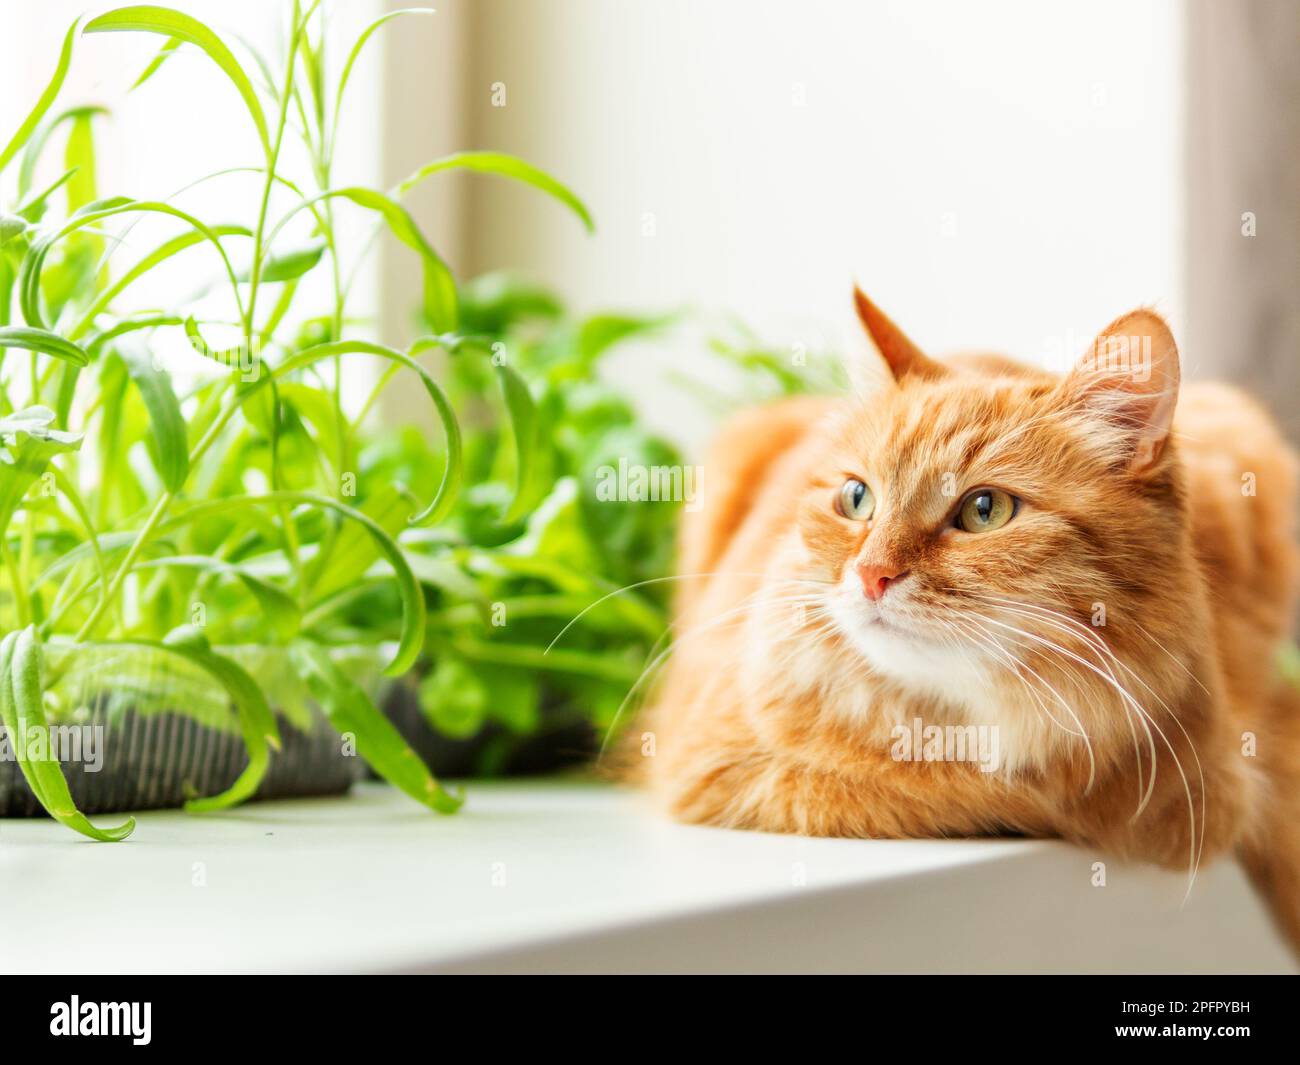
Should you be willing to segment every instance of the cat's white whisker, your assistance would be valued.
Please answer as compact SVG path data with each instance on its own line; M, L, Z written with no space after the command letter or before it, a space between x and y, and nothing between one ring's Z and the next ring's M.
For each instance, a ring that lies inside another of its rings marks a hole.
M1027 615L1051 625L1054 621L1104 654L1128 674L1152 696L1176 724L1186 740L1196 765L1200 786L1201 813L1200 836L1197 845L1197 865L1203 850L1207 819L1204 770L1194 743L1178 716L1168 704L1143 677L1115 654L1099 633L1065 614L1042 605L985 596L981 598L1002 603L1021 610ZM1152 777L1146 793L1131 820L1136 820L1147 806L1154 788L1156 767L1156 751L1149 727L1143 722L1151 745L1152 761ZM1209 695L1208 690L1170 653L1170 658ZM1148 632L1135 622L1138 628L1154 642L1161 646ZM1038 617L1035 613L1050 615L1050 619Z
M674 650L687 639L715 630L726 622L738 622L747 620L758 599L766 592L767 588L760 586L757 590L733 607L672 637L672 644L655 655L655 650L682 620L675 621L669 626L652 647L650 654L654 656L626 693L607 729L597 757L603 759L611 738L616 734L618 722L632 699L658 667L668 660ZM810 592L802 595L770 598L762 601L776 605L785 604L820 607L820 599ZM802 582L784 578L777 582L795 584ZM806 616L815 617L815 613L809 612Z
M1057 700L1076 724L1078 731L1070 730L1056 720L1055 716L1047 712L1048 718L1064 732L1082 738L1089 761L1089 775L1085 790L1085 794L1091 790L1095 782L1096 772L1096 759L1092 744L1080 717L1074 709L1055 688L1055 687L1030 666L1011 655L1019 667L1037 679ZM997 646L1002 646L1000 641L979 622L992 620L978 615L979 620L973 622Z
M642 587L677 581L701 579L720 576L750 577L764 579L772 579L768 573L722 570L688 574L679 574L653 578L626 585L611 591L592 602L567 623L551 641L543 653L549 653L570 628L589 612L614 597ZM824 587L832 582L807 579L779 578L811 586Z
M1032 699L1038 712L1060 730L1072 735L1079 735L1055 718L1037 690L1021 670L1022 663L995 639L982 633L972 623L963 623L963 635L975 648L981 648L990 653L995 665L1001 666L1022 686Z
M987 619L992 623L1008 629L1059 652L1095 674L1110 685L1143 716L1151 723L1168 749L1182 780L1187 801L1190 824L1189 839L1189 860L1190 874L1188 890L1189 895L1196 876L1200 855L1195 808L1189 781L1173 744L1152 717L1116 679L1088 661L1045 638L994 619Z
M989 596L976 596L984 601L998 605L1012 615L1043 622L1056 630L1078 638L1098 654L1100 660L1112 675L1107 659L1115 662L1123 668L1128 668L1113 652L1099 635L1065 615L1042 606L1026 604L1019 601ZM1137 735L1133 725L1134 713L1127 703L1122 703L1125 710L1125 719L1133 739L1138 776L1138 801L1132 820L1136 820L1146 807L1154 790L1156 769L1156 754L1154 738L1149 727L1141 717L1136 718L1144 729L1151 752L1152 773L1144 788L1144 774ZM1051 617L1045 617L1034 611L1041 611ZM1146 686L1139 676L1138 681Z

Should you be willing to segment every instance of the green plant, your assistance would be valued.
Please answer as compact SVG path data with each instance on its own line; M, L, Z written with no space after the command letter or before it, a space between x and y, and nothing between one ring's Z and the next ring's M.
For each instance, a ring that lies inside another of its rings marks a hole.
M451 740L477 739L469 755L474 773L492 776L528 741L551 732L572 739L574 725L587 724L597 737L629 719L628 706L643 691L669 635L674 545L685 497L651 500L602 498L600 474L627 465L686 473L685 487L699 491L707 482L672 443L650 430L616 371L606 373L605 360L624 341L691 343L683 334L695 315L602 314L576 320L550 290L501 272L474 279L462 289L462 323L466 347L450 355L447 380L452 402L467 413L464 441L466 487L443 525L402 535L412 565L424 581L429 614L419 706L432 730ZM771 349L745 328L730 322L725 330L711 326L707 350L726 385L710 389L698 374L680 382L679 397L701 400L715 412L835 384L826 360ZM489 387L490 363L467 355L473 347L504 353L530 382L535 400L522 515L512 522L500 519L518 478L510 423L501 409L474 403ZM373 439L361 450L360 465L368 492L398 480L430 492L433 455L421 434L410 430ZM377 571L351 589L359 621L395 610L391 589Z
M407 531L401 538L411 564L425 585L429 614L420 705L431 727L448 738L469 738L487 726L496 733L478 754L476 772L490 776L522 740L580 722L607 729L668 621L666 585L681 499L649 504L595 498L595 471L620 459L680 467L683 460L674 446L647 430L626 397L597 374L602 358L619 340L653 334L667 324L667 318L605 314L574 322L551 292L500 273L472 280L462 291L462 328L467 339L448 356L448 389L454 404L466 412L463 453L466 489L439 528ZM362 483L375 494L397 480L427 492L436 463L425 438L413 429L372 439L361 451ZM526 417L509 417L508 404L486 405L475 399L490 393L491 359L475 357L480 350L506 357L531 383L533 404ZM392 612L392 589L373 571L371 585L354 584L350 590L358 621ZM576 617L578 621L558 644L554 637ZM527 434L528 447L518 447L519 433ZM525 469L518 469L519 454L529 456Z
M194 811L226 806L252 795L279 738L267 692L223 647L240 644L281 645L313 698L379 773L434 810L453 811L461 801L443 789L327 649L343 642L375 642L388 628L355 613L352 588L376 564L386 565L400 608L387 674L406 672L426 644L426 604L420 580L396 538L407 527L434 527L452 512L462 480L462 433L452 401L418 357L433 348L475 355L462 329L459 293L452 273L400 203L405 191L453 167L498 174L536 186L592 224L584 206L560 183L518 159L497 153L464 153L433 162L391 191L331 185L339 116L355 61L373 32L402 11L378 19L358 38L332 87L326 73L321 5L294 1L282 56L275 64L248 49L257 78L215 32L185 13L155 6L124 7L68 29L54 74L32 111L0 153L0 175L17 160L16 198L0 216L0 553L6 634L0 644L0 707L28 784L53 817L94 839L122 839L133 825L97 828L75 809L57 761L30 752L21 738L47 727L47 695L61 679L46 668L44 648L105 647L175 657L226 691L249 750L249 766L229 792L192 801ZM83 107L52 113L80 35L131 31L159 35L164 43L136 84L144 84L181 45L199 49L219 68L244 106L262 152L256 164L205 175L201 183L253 175L259 192L245 222L207 222L170 201L98 196L94 178L94 126L102 109ZM359 356L416 376L444 430L443 445L426 456L437 482L418 497L396 481L356 483L361 419L345 413L342 361ZM335 210L364 209L419 258L430 336L406 352L351 336L344 252L336 237ZM515 428L517 489L498 517L513 523L531 503L528 469L537 408L512 362L484 358ZM204 299L159 309L134 300L139 280L181 256L203 253L214 268L213 288ZM178 232L122 270L113 227L147 217L172 221ZM169 332L183 335L211 370L183 386L156 358L157 340ZM66 170L45 188L32 187L38 159L64 129ZM303 314L296 299L304 277L328 271L330 300L323 313ZM283 148L293 126L304 140L311 174L285 174ZM130 686L131 656L125 654L115 683Z

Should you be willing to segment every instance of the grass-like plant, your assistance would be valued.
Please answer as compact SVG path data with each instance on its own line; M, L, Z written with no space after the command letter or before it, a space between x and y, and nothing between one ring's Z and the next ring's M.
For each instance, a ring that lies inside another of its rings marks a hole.
M421 352L437 347L487 367L512 426L514 497L501 503L501 523L517 523L536 500L530 481L538 425L534 397L508 357L494 356L489 339L463 331L456 280L400 202L406 191L446 169L463 168L522 180L555 197L591 226L585 207L563 185L522 161L500 153L464 153L431 162L391 191L331 184L340 114L356 59L380 25L406 12L386 14L361 33L335 79L327 76L321 5L293 2L283 54L274 63L241 44L247 63L213 30L183 12L155 6L124 7L68 29L53 77L25 120L0 151L0 177L16 173L16 195L0 216L0 568L0 713L29 786L51 816L93 839L120 840L132 832L133 820L106 829L77 811L59 763L43 744L26 742L49 728L47 714L79 653L115 649L118 674L101 679L148 703L131 656L167 656L180 669L205 676L235 710L250 763L228 792L191 800L192 811L226 807L254 794L280 737L267 687L229 647L280 646L307 692L382 776L433 810L454 811L460 801L439 784L330 651L343 643L376 642L387 629L356 614L354 587L379 561L389 566L401 614L385 673L403 674L426 646L427 601L397 534L410 526L435 527L451 514L463 479L462 435L452 400L419 360ZM256 205L242 221L202 219L169 200L100 197L94 178L95 107L54 110L80 35L130 31L159 35L162 46L137 83L145 82L180 46L200 50L224 74L255 131L262 155L247 165L196 178L196 183L255 178ZM362 418L345 413L343 360L374 359L386 365L375 392L401 371L420 383L443 429L443 444L429 453L438 481L423 499L393 481L357 483ZM348 335L349 263L336 235L335 212L368 211L419 260L427 336L405 351ZM136 298L138 282L182 255L208 255L215 282L201 297L158 309ZM183 334L212 370L182 388L155 353L166 331ZM120 266L122 229L145 217L165 219L177 232L126 266ZM329 275L329 305L304 313L297 298L303 279L319 270ZM35 187L39 159L62 138L67 169L52 185ZM302 137L311 173L284 172L287 137Z

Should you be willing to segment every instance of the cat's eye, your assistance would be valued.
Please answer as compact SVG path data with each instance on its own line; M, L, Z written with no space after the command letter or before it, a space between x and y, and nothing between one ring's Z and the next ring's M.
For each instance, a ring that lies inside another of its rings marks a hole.
M854 521L864 521L869 519L874 511L875 499L870 489L860 480L851 477L843 484L836 497L836 510L842 516Z
M970 493L963 501L958 510L955 522L957 528L969 533L981 533L993 531L1007 524L1018 510L1018 501L1006 491L994 488L982 488Z

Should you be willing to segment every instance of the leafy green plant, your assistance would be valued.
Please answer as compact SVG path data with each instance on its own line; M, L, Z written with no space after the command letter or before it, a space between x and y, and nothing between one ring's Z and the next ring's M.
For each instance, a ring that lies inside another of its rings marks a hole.
M464 444L466 490L438 529L409 531L401 537L413 567L425 584L429 615L422 677L413 699L395 700L404 716L415 701L444 756L463 771L492 776L551 736L572 748L585 730L592 741L632 718L628 712L668 640L676 528L686 500L602 498L600 474L620 465L682 471L687 461L675 445L649 429L633 394L607 360L626 341L641 341L644 351L693 342L682 334L698 323L694 315L601 314L576 320L553 291L501 272L474 279L461 290L463 345L448 356L448 389L454 404L466 413ZM679 392L719 415L731 408L834 385L834 372L820 356L810 361L772 348L736 322L724 329L709 324L706 351L726 385L710 389L699 375L681 380ZM363 480L372 494L397 480L431 492L437 463L423 436L411 430L370 440L359 455ZM534 392L527 468L520 473L512 438L522 420L509 418L506 405L475 402L490 391L490 363L471 354L477 347L504 355L522 372ZM353 585L357 623L395 610L392 592L375 569L369 586ZM513 493L527 503L515 521L501 518Z
M626 396L598 376L603 357L620 339L652 335L667 325L667 318L606 314L575 322L551 292L508 275L494 273L471 282L461 291L462 341L448 354L448 391L455 406L466 413L463 446L466 486L445 522L435 529L406 531L401 538L413 568L425 585L429 619L418 701L430 726L447 739L469 739L489 730L471 769L487 776L504 766L520 743L585 722L598 734L610 725L654 644L667 628L667 591L662 579L671 566L680 499L651 505L595 498L595 470L623 458L674 467L683 462L675 447L646 429ZM439 467L426 439L413 428L371 440L360 452L362 482L375 496L397 481L427 493ZM352 611L336 614L338 624L392 613L392 588L372 569L369 583L351 585ZM531 404L512 408L511 395L489 404L493 357L508 359L531 384ZM576 618L580 619L561 642L554 637Z
M475 388L494 388L513 427L515 485L495 517L505 525L519 521L535 500L531 468L538 407L515 365L475 346L453 274L400 202L410 188L450 168L493 173L528 183L564 203L590 228L589 213L567 188L522 161L496 152L465 153L434 161L390 191L331 184L340 114L356 59L378 28L404 11L385 15L360 34L332 87L326 74L323 12L294 0L282 56L274 63L242 46L247 62L209 27L183 12L147 5L120 8L68 29L51 82L0 154L0 176L17 161L16 195L0 215L0 559L4 638L0 645L0 707L29 787L53 817L93 839L121 840L133 825L98 828L76 810L57 760L26 755L22 735L43 728L75 668L77 648L121 651L108 685L133 690L135 657L166 655L225 694L249 751L249 766L227 793L193 799L192 811L222 808L252 795L280 738L266 686L227 649L243 645L281 647L308 693L375 769L418 801L443 812L460 804L429 773L330 649L393 637L385 673L404 674L427 645L426 581L397 540L405 529L433 529L453 512L462 482L465 450L455 404L419 357L435 348L487 369ZM253 164L203 176L200 183L253 175L258 197L243 223L204 221L174 201L99 196L94 177L96 107L53 112L80 36L121 32L155 34L161 47L135 84L142 85L181 47L198 49L224 74L255 132L261 156ZM406 352L349 335L347 264L334 213L363 210L415 255L422 271L422 310L432 333ZM398 481L357 477L362 418L345 412L343 361L361 358L386 367L375 392L400 371L418 379L443 430L442 443L421 456L437 478L417 495ZM136 297L140 280L184 256L206 255L215 280L202 297L159 309ZM355 590L378 565L398 604L395 630L357 613ZM177 231L123 269L119 264L120 229L144 218L164 220ZM168 333L184 337L207 369L183 384L156 356ZM297 297L304 277L327 272L330 296L323 313L304 313ZM44 189L34 185L40 157L65 132L65 171ZM311 162L308 175L285 173L285 141L296 130Z

